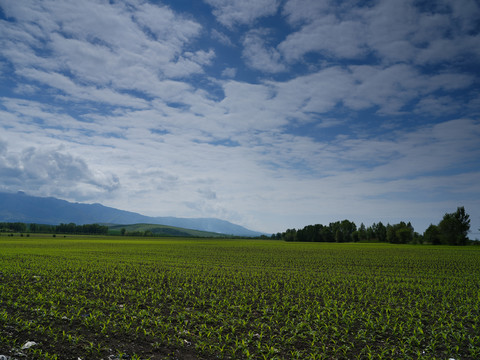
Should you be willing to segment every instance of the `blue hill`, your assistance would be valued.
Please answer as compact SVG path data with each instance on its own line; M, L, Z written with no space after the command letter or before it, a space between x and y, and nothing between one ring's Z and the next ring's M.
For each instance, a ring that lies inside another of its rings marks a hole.
M97 204L74 203L51 197L38 197L28 195L22 192L14 193L0 193L0 222L17 222L48 224L73 223L78 224L105 223L126 225L140 223L157 224L238 236L247 236L251 237L258 236L263 234L226 221L214 218L187 218L165 217L149 217L136 213L117 209Z

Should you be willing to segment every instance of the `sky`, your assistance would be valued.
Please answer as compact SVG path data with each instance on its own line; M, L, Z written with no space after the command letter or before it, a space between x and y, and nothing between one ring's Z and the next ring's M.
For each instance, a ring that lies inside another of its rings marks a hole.
M22 191L34 196L51 196L75 202L98 203L151 216L216 217L268 234L346 219L358 224L411 222L419 234L462 205L471 218L471 238L480 238L480 4L479 0L341 0L169 0L161 1L43 0L0 0L0 191Z

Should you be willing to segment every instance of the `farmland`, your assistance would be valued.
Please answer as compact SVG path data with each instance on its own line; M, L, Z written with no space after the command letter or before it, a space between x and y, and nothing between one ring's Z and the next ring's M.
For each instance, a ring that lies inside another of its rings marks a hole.
M480 247L417 246L384 244L365 244L293 243L266 240L97 237L4 237L0 238L0 354L12 359L348 359L480 359Z

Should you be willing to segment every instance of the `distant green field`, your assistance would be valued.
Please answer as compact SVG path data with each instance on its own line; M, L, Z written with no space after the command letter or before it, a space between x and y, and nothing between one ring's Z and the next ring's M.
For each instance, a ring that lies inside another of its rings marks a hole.
M142 233L149 232L151 236L190 237L211 237L209 238L226 237L230 235L211 232L176 227L164 225L150 224L146 224L138 223L140 224L122 225L109 225L109 234L116 235L120 235L122 229L125 229L127 235L134 233Z
M480 359L480 247L445 247L373 244L292 243L264 240L102 237L0 237L0 354L15 359L333 359Z

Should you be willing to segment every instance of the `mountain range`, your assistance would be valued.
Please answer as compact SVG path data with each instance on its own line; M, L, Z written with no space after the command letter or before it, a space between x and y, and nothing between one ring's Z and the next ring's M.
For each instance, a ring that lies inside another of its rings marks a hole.
M61 223L90 224L94 223L127 225L141 223L165 225L177 227L218 233L230 235L251 237L264 235L264 233L253 231L241 226L224 220L213 218L188 218L166 217L151 217L142 215L138 213L121 210L95 203L95 204L74 203L51 197L39 197L28 195L23 192L11 193L0 192L0 222L19 222L57 225Z

